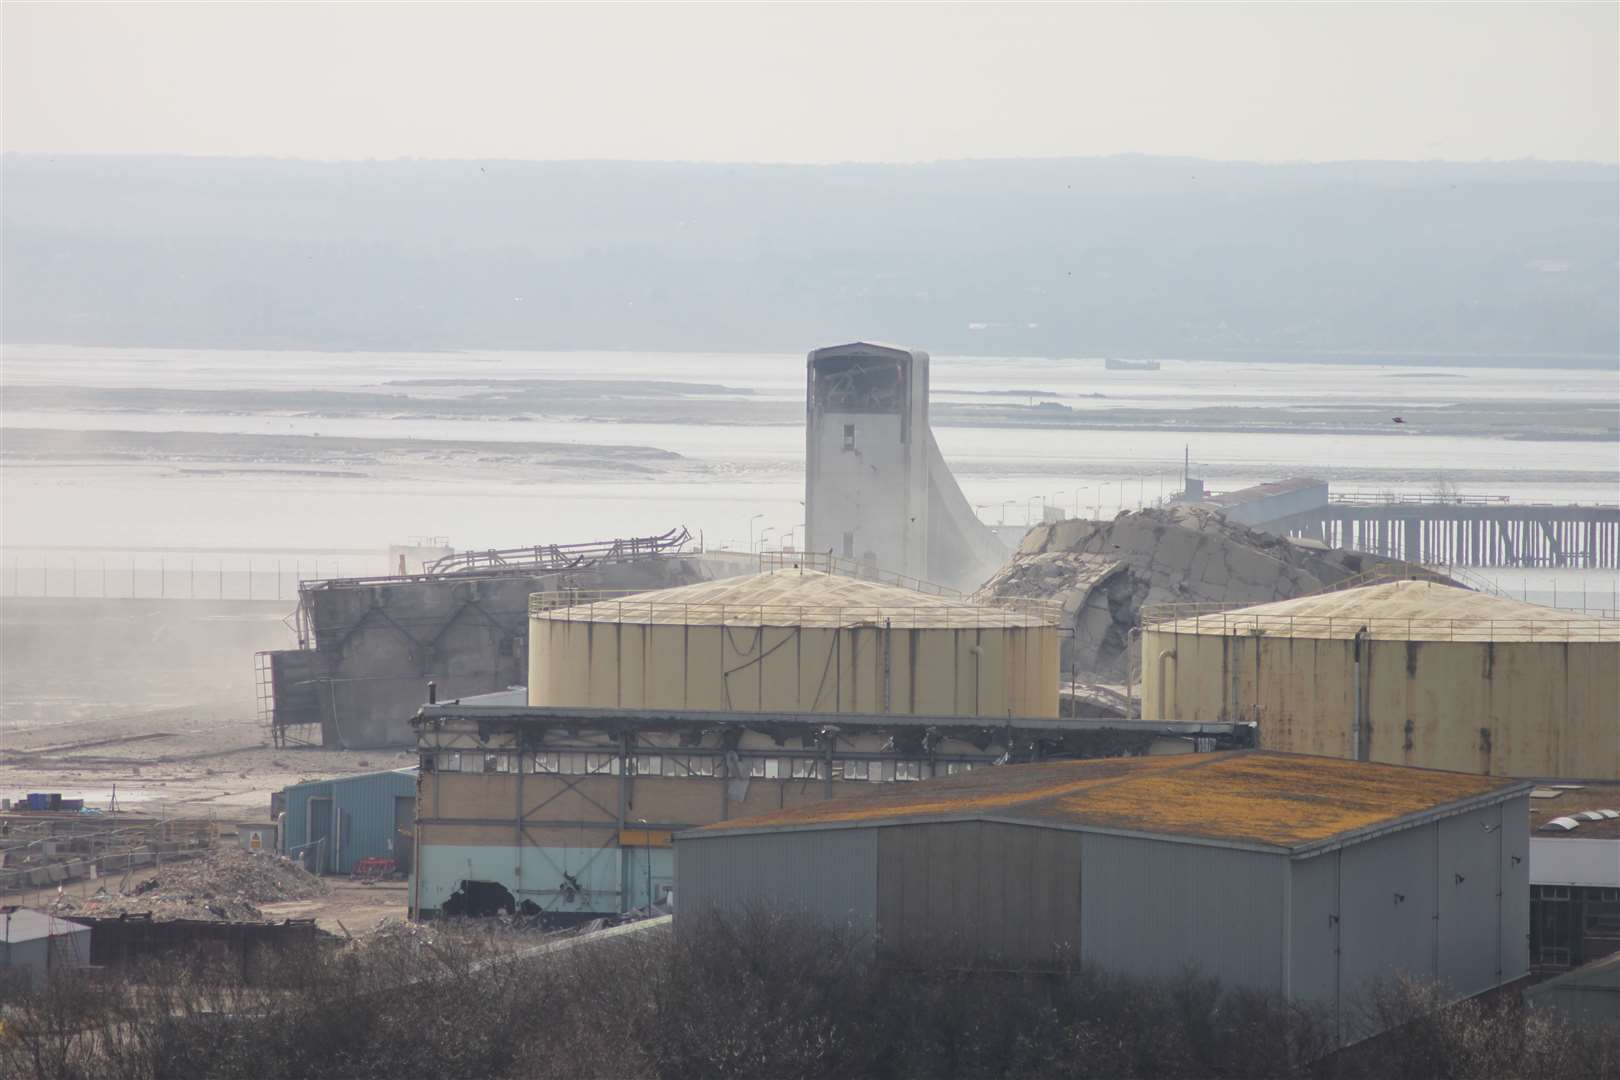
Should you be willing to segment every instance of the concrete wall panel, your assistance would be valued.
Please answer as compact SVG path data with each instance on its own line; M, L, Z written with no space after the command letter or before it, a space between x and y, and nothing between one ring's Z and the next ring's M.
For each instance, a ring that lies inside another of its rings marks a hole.
M1499 931L1502 982L1507 983L1529 973L1529 926L1530 840L1527 825L1529 819L1528 796L1506 801L1499 808L1502 825L1499 853L1499 875L1501 898Z
M1057 948L1079 948L1080 912L1081 842L1077 833L998 823L928 823L878 829L878 925L885 948L934 952L960 949L993 960L1038 964L1050 962Z
M1280 993L1283 987L1284 893L1288 872L1286 856L1090 833L1084 834L1081 939L1082 957L1104 968L1152 978L1174 978L1189 968L1223 976L1225 985Z
M1500 805L1443 819L1437 823L1439 862L1438 887L1438 977L1460 995L1472 995L1500 984L1504 963L1498 929L1502 915L1501 848L1504 840Z
M1437 830L1433 824L1402 830L1340 851L1339 913L1341 930L1339 995L1347 1033L1356 1034L1353 1022L1369 1002L1375 986L1403 972L1424 979L1436 978L1439 942L1438 929Z
M848 926L855 934L872 935L876 929L877 829L857 829L798 834L790 844L772 835L744 835L675 841L677 906L681 916L757 906L780 911L800 911L833 924Z
M1340 922L1338 912L1339 854L1332 853L1293 861L1290 868L1291 882L1289 898L1289 963L1287 992L1291 1000L1330 1007L1336 1000L1338 977Z

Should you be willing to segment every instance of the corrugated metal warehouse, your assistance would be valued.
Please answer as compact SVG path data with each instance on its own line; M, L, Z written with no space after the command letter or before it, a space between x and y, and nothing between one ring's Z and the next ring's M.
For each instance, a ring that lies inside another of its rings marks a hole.
M678 918L756 904L795 910L872 935L883 950L965 950L999 962L1039 966L1063 949L1083 962L1136 977L1173 978L1191 965L1226 984L1331 1007L1348 1038L1369 983L1400 970L1440 980L1464 997L1516 979L1527 971L1528 867L1527 784L1462 774L1260 751L1085 760L1003 767L709 826L675 836Z
M1255 720L1261 747L1506 776L1620 778L1620 623L1429 582L1399 581L1221 612L1174 606L1143 613L1143 716L1181 720Z
M529 699L532 706L1014 717L1057 717L1059 612L1033 603L1021 608L971 604L963 599L809 568L815 557L806 557L805 566L560 608L545 593L531 597Z
M285 816L282 823L281 850L318 873L351 873L357 861L367 857L394 857L401 871L410 872L418 773L415 767L297 784L285 788Z

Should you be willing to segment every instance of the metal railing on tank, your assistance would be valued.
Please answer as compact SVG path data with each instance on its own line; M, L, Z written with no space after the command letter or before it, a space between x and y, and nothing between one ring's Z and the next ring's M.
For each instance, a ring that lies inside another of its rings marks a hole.
M764 572L776 572L793 570L808 570L898 587L925 594L944 597L962 597L962 593L958 590L919 578L881 569L870 563L834 555L829 552L798 552L764 551L759 554L759 571Z
M1286 638L1352 639L1362 632L1374 640L1482 642L1505 641L1620 642L1620 620L1594 618L1558 619L1495 619L1434 617L1301 615L1246 613L1227 604L1166 604L1143 608L1143 629L1159 632L1230 636L1274 636Z
M1062 606L1049 601L1023 600L987 605L944 603L904 605L685 602L648 599L602 597L573 602L557 594L538 593L530 597L530 616L558 621L683 626L709 625L751 627L761 626L827 628L947 629L1060 626L1063 616Z

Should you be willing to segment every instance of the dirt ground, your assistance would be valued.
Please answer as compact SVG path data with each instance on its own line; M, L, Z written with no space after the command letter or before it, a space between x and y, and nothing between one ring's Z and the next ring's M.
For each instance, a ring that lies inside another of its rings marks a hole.
M314 918L320 928L340 936L363 938L390 924L406 922L409 898L407 882L383 882L367 885L342 877L324 877L329 890L325 895L307 899L258 903L258 907L265 920L276 922L286 919ZM97 880L85 879L22 893L9 893L3 898L6 903L48 910L60 898L77 908L88 910L87 901L100 889L123 888L131 893L156 876L156 869L147 868L130 876L127 885L114 878Z
M7 724L0 747L0 794L14 798L31 791L59 792L66 798L84 798L87 806L107 810L116 789L118 807L162 816L251 821L268 821L271 792L305 780L414 765L416 754L407 750L355 751L272 747L268 731L250 712L224 705L168 709L58 723L37 727Z
M383 925L405 921L409 902L407 882L380 882L368 886L341 878L327 878L331 890L327 895L312 899L259 904L266 919L315 918L319 927L333 933L359 938L374 932Z

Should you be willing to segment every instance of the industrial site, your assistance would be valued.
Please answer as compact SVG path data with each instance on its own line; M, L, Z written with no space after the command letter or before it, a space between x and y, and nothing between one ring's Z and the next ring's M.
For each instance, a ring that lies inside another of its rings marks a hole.
M1016 2L208 3L3 0L0 37L0 1080L1620 1080L1620 3Z
M1039 974L1072 964L1152 983L1195 969L1222 985L1312 1010L1334 1046L1355 1047L1382 1030L1363 1004L1394 977L1426 980L1449 1002L1507 993L1587 1020L1610 1011L1620 941L1620 622L1613 613L1525 603L1481 576L1506 561L1534 558L1611 573L1620 563L1620 507L1337 497L1328 482L1305 476L1215 494L1190 470L1156 505L1085 518L1050 505L1028 526L989 525L968 502L932 434L927 352L860 342L811 350L806 361L802 538L716 550L681 525L639 536L460 551L437 539L389 549L387 575L302 578L275 609L288 647L257 650L228 601L184 602L201 626L165 639L253 675L256 709L244 718L197 702L116 718L13 725L5 747L4 876L8 966L43 977L78 964L113 970L207 954L250 980L275 958L318 947L391 947L408 927L461 927L490 958L771 914L845 933L877 959L944 951L967 964Z

